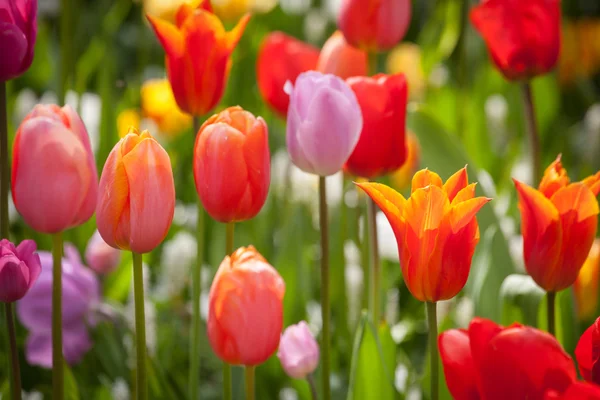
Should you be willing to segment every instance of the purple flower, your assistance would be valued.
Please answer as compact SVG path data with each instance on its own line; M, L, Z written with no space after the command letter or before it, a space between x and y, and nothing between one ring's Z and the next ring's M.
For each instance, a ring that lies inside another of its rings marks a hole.
M89 241L85 253L85 259L88 266L98 274L107 274L113 271L119 264L121 256L121 251L112 247L105 242L97 230Z
M321 176L329 176L339 171L350 156L358 142L363 123L362 114L356 96L350 87L340 78L333 75L310 71L299 75L294 86L288 81L284 89L290 96L290 103L287 120L287 146L292 162L303 171Z
M5 238L0 241L0 302L13 302L22 298L33 285L40 274L41 270L40 257L35 253L36 247L36 243L31 240L23 240L17 247Z
M0 0L0 55L0 81L6 81L22 74L29 68L33 60L37 29L37 0Z
M94 273L82 264L77 250L68 243L65 247L65 257L62 261L62 311L63 333L63 351L66 361L70 364L78 363L92 346L91 340L87 330L87 326L94 326L96 322L89 317L91 309L100 302L99 283ZM20 321L29 331L26 346L26 359L31 364L48 368L52 367L51 319L52 315L52 274L53 266L51 252L40 252L39 256L43 267L39 279L26 296L17 303L17 314Z
M306 322L302 321L299 324L288 326L281 337L277 355L285 372L292 378L302 379L315 370L319 361L319 347Z

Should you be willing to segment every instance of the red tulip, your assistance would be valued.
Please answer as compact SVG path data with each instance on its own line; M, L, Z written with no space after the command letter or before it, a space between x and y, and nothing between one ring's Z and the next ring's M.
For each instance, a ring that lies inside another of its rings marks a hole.
M316 68L319 52L316 48L281 32L272 32L265 37L259 51L257 61L257 77L258 85L262 98L282 117L286 117L289 104L289 95L284 92L284 85L288 80L293 83L301 73Z
M438 344L448 388L455 400L474 400L478 399L495 400L521 399L542 400L548 391L553 391L559 394L563 394L576 379L576 372L572 360L553 336L534 328L517 325L504 328L487 319L474 318L467 330L452 329L441 333L438 339Z
M571 384L568 388L562 395L555 391L551 390L546 393L545 400L600 400L600 387L595 385L583 382L576 382Z
M340 31L336 31L324 44L318 59L317 70L324 73L336 75L343 79L355 76L363 76L367 75L368 65L368 60L367 53L348 44L344 36Z
M600 385L600 317L582 334L575 350L575 355L582 377L587 381Z
M407 85L403 74L389 75L380 74L373 77L357 77L349 78L347 82L356 94L363 116L363 127L359 141L347 162L345 168L348 172L359 177L372 178L393 172L402 166L406 158L406 141L405 137L406 127Z
M193 168L197 192L205 209L211 217L220 222L234 222L246 220L255 216L263 206L267 196L270 183L270 160L268 142L268 129L264 120L236 106L228 108L208 119L202 126L197 135L194 150Z
M557 64L560 48L560 0L482 0L480 4L471 10L470 18L475 28L482 35L492 59L495 64L508 80L519 80L528 79L548 72Z

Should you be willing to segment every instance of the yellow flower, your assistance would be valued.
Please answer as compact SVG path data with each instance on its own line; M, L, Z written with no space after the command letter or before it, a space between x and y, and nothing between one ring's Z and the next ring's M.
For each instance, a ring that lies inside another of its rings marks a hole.
M148 15L162 19L164 19L174 23L175 19L175 15L180 5L184 3L189 2L189 0L143 0L143 12Z
M212 0L211 3L216 15L225 20L237 20L246 13L250 12L255 13L266 13L273 9L277 4L279 0Z
M421 61L421 51L418 45L411 43L402 43L391 51L387 59L386 68L389 74L403 73L408 83L409 93L409 98L420 98L424 93L426 87L426 83Z
M155 79L147 81L142 85L141 92L141 106L143 116L154 121L158 127L161 133L168 137L173 137L188 129L192 123L192 117L182 112L177 105L168 79Z
M598 292L600 261L600 239L597 238L594 243L586 260L582 267L574 284L574 290L576 303L577 315L580 320L587 320L595 317L598 303Z
M118 133L120 138L122 138L127 135L127 134L132 127L139 130L141 122L141 118L139 112L134 109L125 109L118 115L117 120L117 127Z

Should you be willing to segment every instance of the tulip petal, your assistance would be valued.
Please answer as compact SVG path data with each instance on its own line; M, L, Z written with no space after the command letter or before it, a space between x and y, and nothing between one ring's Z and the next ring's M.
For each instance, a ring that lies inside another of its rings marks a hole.
M600 172L595 173L597 174L588 177L583 180L582 183L589 187L592 192L593 192L596 197L600 194Z
M232 51L234 50L242 36L249 21L251 16L250 14L245 14L238 22L234 28L226 34L228 47Z
M451 329L440 334L438 338L438 345L442 362L445 377L448 388L454 399L459 400L480 400L479 393L477 386L477 375L471 351L469 337L466 330Z
M599 386L583 382L575 382L569 386L562 396L551 397L547 397L547 399L552 399L554 398L562 400L600 400L600 388Z
M461 202L472 199L475 197L475 191L477 184L478 183L471 183L464 188L459 191L451 202L452 207L453 206Z
M185 52L184 42L184 38L182 34L175 25L161 19L148 15L146 16L150 23L167 55L167 56L179 58L183 56Z
M554 162L551 163L545 171L544 175L540 183L538 190L544 194L547 198L551 198L553 194L560 189L568 185L570 181L565 169L563 167L561 161L561 155L559 154Z
M575 349L575 356L578 366L580 373L585 380L592 383L592 369L593 365L592 352L592 343L593 339L594 323L589 328L587 328L581 336L579 340Z
M455 233L463 228L474 219L477 212L492 199L488 198L482 197L477 197L457 204L451 207L449 216L452 232Z
M399 193L388 186L382 184L365 182L366 183L354 183L359 187L377 204L387 217L395 233L397 241L400 243L404 240L399 234L404 221L402 213L406 203L406 199Z
M11 55L0 57L0 80L9 80L17 76L23 72L23 66L25 58L27 54L28 45L26 36L16 25L0 21L0 32L2 32L2 40L0 40L0 54L7 55Z
M482 369L482 365L485 361L484 355L488 344L492 338L502 331L503 327L490 320L482 318L476 317L471 321L468 328L471 350L476 370L479 371Z
M422 169L415 174L412 180L412 184L411 193L415 192L417 189L424 188L431 185L436 186L442 188L443 186L441 178L438 174L427 169Z
M452 202L459 192L463 189L467 187L468 183L468 176L467 169L468 168L464 167L448 178L446 182L444 183L443 188L447 195L449 200Z

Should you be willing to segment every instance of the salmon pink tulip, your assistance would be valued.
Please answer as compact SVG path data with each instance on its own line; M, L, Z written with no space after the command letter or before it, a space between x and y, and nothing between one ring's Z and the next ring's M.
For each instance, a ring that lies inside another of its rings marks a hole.
M336 75L343 79L355 76L362 76L367 75L368 69L368 60L367 53L348 44L344 36L340 31L336 31L324 44L319 57L316 69L321 72Z

